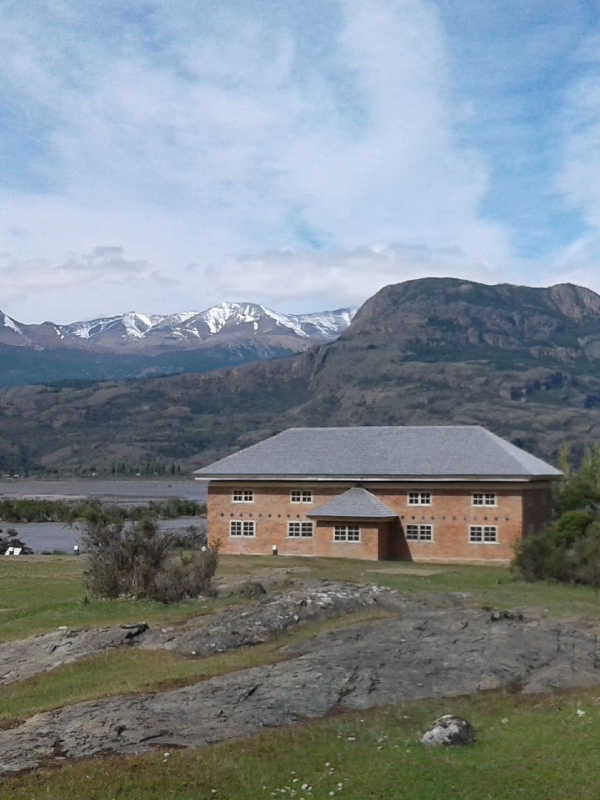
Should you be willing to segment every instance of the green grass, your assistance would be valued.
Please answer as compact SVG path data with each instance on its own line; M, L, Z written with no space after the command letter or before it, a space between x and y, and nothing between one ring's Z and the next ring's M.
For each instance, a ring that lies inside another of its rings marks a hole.
M77 627L105 626L113 624L144 621L150 624L160 622L176 622L195 616L211 613L235 602L236 598L222 599L213 599L202 602L190 601L169 605L148 601L97 601L83 602L82 570L85 557L28 556L16 559L0 558L0 641L23 638L30 635L55 630L60 626Z
M581 691L558 696L526 697L485 693L471 698L405 704L388 709L340 716L290 729L268 732L242 740L192 751L161 750L151 755L68 763L57 769L40 771L0 783L2 800L159 800L249 800L279 798L329 800L330 795L347 800L447 800L452 797L467 800L592 800L598 797L600 734L600 704L597 691ZM465 717L476 727L477 745L463 749L424 749L417 739L435 717L449 710ZM304 783L311 787L310 791L300 789ZM586 713L578 717L577 708Z
M84 701L122 694L153 693L177 688L228 673L285 660L292 657L279 651L282 646L305 641L324 632L371 620L386 618L392 615L376 607L331 620L302 625L283 634L273 641L259 645L243 648L201 659L189 658L163 650L148 650L129 647L92 656L23 682L11 684L1 690L0 716L0 728L11 727L37 713Z
M223 556L217 573L222 576L242 574L252 578L270 568L301 569L299 576L378 584L410 594L456 592L468 594L472 603L501 607L546 609L550 615L573 615L596 619L600 612L600 600L591 588L545 583L530 584L517 580L506 567L425 565L400 562L371 562L346 559L318 559ZM240 601L236 598L213 599L202 602L189 601L168 605L147 601L94 601L83 603L84 593L81 576L86 557L35 556L16 559L0 558L0 642L54 630L63 625L71 627L102 626L124 622L171 623L206 614ZM401 574L391 574L380 570L401 570Z

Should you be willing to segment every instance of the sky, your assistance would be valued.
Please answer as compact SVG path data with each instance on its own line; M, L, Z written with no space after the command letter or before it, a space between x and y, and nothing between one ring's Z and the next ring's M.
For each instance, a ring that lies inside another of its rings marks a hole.
M539 286L568 281L600 291L600 3L590 0L282 0L68 0L2 0L0 14L0 309L22 322L66 322L134 310L149 313L201 310L221 301L254 301L288 313L356 306L384 285L425 276L453 276L490 283L508 282Z

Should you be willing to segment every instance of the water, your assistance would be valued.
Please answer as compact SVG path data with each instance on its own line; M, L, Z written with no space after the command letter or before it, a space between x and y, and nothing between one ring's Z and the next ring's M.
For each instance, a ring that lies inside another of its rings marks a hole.
M15 528L20 539L37 553L45 551L55 552L72 553L75 545L81 545L81 534L77 527L70 528L62 523L56 522L28 523L7 523L1 522L0 526L5 532L9 528ZM206 530L206 520L201 518L176 518L178 519L163 520L159 522L161 530L165 532L173 532L185 530L191 526Z

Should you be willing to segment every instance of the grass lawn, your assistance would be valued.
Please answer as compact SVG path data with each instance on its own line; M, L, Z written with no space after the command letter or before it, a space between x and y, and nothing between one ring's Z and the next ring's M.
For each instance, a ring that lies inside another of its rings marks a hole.
M321 800L337 797L347 800L444 800L514 800L515 796L533 800L596 800L600 778L600 700L598 691L580 691L557 696L522 697L513 695L483 694L470 698L412 703L378 711L340 716L290 729L268 732L243 740L190 751L157 752L151 755L69 763L57 769L44 770L0 783L0 797L12 800L207 800L248 800L282 798ZM476 728L478 740L474 747L459 750L422 748L416 740L435 717L448 711L467 717Z

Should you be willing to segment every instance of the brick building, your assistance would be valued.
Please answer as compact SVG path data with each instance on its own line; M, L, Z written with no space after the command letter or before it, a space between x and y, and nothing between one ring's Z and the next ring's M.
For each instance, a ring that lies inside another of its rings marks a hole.
M546 527L551 517L551 482L561 477L560 471L479 426L418 427L292 428L195 472L197 479L208 480L208 541L220 543L223 554L267 554L294 555L451 562L506 562L511 559L515 542Z

